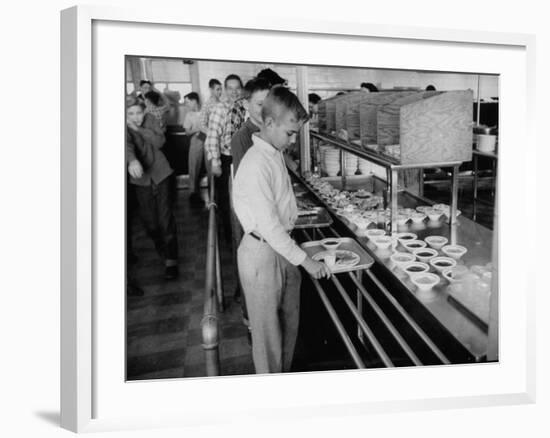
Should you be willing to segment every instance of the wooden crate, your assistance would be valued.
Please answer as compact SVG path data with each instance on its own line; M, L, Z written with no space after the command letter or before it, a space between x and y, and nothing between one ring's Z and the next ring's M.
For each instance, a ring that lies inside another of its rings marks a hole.
M336 110L335 108L335 130L338 135L341 130L346 130L346 103L349 95L344 94L334 98Z
M363 95L367 93L361 92L354 92L349 94L346 103L346 129L348 134L348 138L350 141L360 139L360 103Z
M381 152L384 152L384 147L388 145L393 145L400 144L400 111L402 107L427 98L435 94L439 94L442 92L434 91L422 91L420 92L413 92L395 99L388 103L377 107L377 143Z
M471 161L472 157L473 92L469 89L459 91L447 91L401 107L400 112L400 128L401 164L411 164L433 162L460 161L464 162Z
M363 148L369 148L370 145L376 145L377 143L377 115L379 107L380 107L402 97L415 93L416 92L404 91L399 92L386 92L362 93L359 105L360 129L360 134L361 144Z

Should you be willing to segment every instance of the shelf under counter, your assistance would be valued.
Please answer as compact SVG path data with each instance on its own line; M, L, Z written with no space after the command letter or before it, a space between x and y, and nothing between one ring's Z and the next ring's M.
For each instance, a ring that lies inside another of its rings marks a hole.
M429 312L477 361L485 360L488 343L487 327L482 319L473 315L486 313L487 308L474 308L471 313L457 304L449 294L447 290L448 283L443 279L435 289L438 293L434 300L426 301L417 297L415 286L408 278L396 273L392 268L390 258L391 252L377 250L371 245L366 237L356 236L356 227L345 218L337 214L318 194L313 188L299 176L295 175L327 209L357 240L369 253L375 260L384 277L389 278L406 288L409 294ZM398 226L397 232L415 232L420 240L429 235L439 235L449 238L451 232L455 232L457 243L467 247L468 251L463 257L463 261L467 266L478 265L484 265L491 261L491 251L493 240L493 235L492 231L464 217L458 216L456 224L451 227L443 220L436 223L425 223L421 226L415 225ZM370 176L355 176L345 180L345 189L350 190L361 188L374 191L385 183ZM411 208L421 205L430 205L432 202L402 190L398 195L398 202L400 207ZM329 181L335 188L341 189L342 180L338 177L322 178Z

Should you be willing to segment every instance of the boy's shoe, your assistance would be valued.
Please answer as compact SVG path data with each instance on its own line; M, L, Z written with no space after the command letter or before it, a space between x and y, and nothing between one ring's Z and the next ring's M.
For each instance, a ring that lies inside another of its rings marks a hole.
M165 268L165 272L164 277L166 280L171 280L176 279L179 275L179 270L177 266L168 266Z

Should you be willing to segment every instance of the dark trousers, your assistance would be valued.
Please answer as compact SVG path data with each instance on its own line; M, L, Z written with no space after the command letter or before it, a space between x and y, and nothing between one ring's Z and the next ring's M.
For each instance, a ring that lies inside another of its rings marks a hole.
M149 186L134 186L140 215L149 236L151 237L160 256L164 259L165 263L173 265L178 257L178 250L176 226L172 208L171 195L170 178L166 178L157 185L153 183Z
M221 154L221 166L222 172L221 176L215 178L216 197L217 197L216 201L218 208L219 215L218 215L220 223L223 225L225 239L227 243L232 243L231 212L229 187L230 173L230 169L232 161L232 157Z

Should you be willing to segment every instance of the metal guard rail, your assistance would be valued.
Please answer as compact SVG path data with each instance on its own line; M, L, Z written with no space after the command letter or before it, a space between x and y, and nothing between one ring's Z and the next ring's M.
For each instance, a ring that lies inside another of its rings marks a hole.
M204 294L204 304L203 317L201 321L202 341L202 346L205 354L206 376L216 376L220 374L219 346L218 314L218 308L223 312L223 292L221 280L221 270L217 231L217 222L216 213L214 176L209 176L209 200L207 206L209 212L206 263L206 274Z

